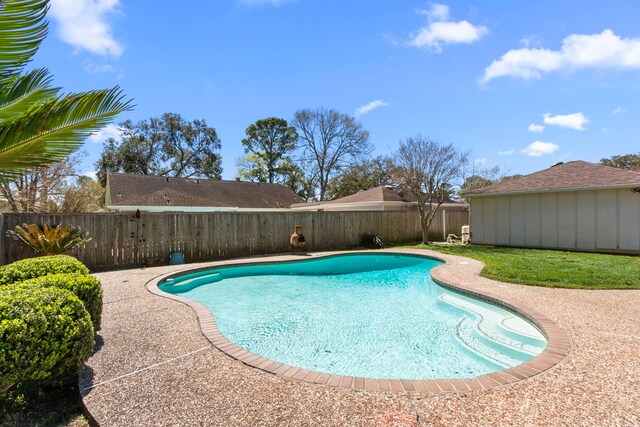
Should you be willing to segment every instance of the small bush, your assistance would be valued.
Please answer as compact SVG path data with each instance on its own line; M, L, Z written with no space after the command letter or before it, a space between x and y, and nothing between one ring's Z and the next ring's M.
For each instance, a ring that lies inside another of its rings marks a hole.
M369 233L365 233L360 236L360 245L364 247L373 248L381 248L385 246L382 240L382 236L380 235Z
M86 231L77 226L71 225L63 226L59 224L55 226L50 226L47 224L40 226L33 224L24 224L21 226L17 226L15 231L10 230L7 234L15 239L20 241L32 248L37 253L43 255L56 255L67 251L81 244L91 240Z
M77 373L92 352L94 333L90 317L81 301L70 291L54 288L44 288L32 285L10 285L0 287L0 391L6 390L15 383L31 380L63 380Z
M69 274L55 274L32 279L19 283L22 284L36 285L42 287L53 287L68 290L75 294L83 303L91 318L95 332L99 330L100 326L103 302L102 300L103 294L103 290L100 281L94 277L89 275L78 273L71 273Z
M74 257L63 255L41 257L24 259L2 267L0 267L0 285L4 285L8 284L57 273L76 273L89 274L88 268Z

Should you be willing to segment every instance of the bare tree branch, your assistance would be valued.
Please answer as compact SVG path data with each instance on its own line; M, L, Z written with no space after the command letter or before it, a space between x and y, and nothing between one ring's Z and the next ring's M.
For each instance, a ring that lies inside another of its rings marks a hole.
M314 110L306 109L297 111L294 116L293 125L298 129L300 145L303 153L302 159L310 165L310 173L317 177L318 196L321 201L325 199L327 186L331 178L338 172L356 161L369 155L373 149L372 145L368 142L369 134L354 118L331 109L322 108Z
M428 232L437 210L452 192L452 188L461 177L469 154L461 151L451 144L445 144L419 135L402 140L394 157L400 181L416 197L422 227L423 243L428 244Z

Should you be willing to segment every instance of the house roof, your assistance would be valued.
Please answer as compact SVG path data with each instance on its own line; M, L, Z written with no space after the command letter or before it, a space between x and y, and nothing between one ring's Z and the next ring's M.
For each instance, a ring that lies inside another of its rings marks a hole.
M330 201L333 203L346 203L369 202L416 202L415 196L410 192L406 190L397 189L384 186L377 186L379 187L374 187L367 190L360 191L354 194Z
M305 200L283 185L278 184L202 179L165 177L117 173L109 173L107 182L108 206L156 206L179 207L217 207L240 208L287 208L292 204Z
M640 186L640 172L628 171L623 169L582 161L570 161L572 162L561 163L544 170L470 191L463 194L466 196L550 191L559 190L582 190L598 188Z
M333 200L327 201L304 203L298 203L291 205L292 208L324 204L347 203L386 202L402 202L411 203L416 201L416 199L411 192L397 189L393 189L385 186L379 186L377 187L373 187L367 190L361 190L354 194Z
M305 203L297 203L290 206L293 208L330 204L363 203L398 202L411 203L416 203L416 198L410 191L383 186L377 186L366 190L362 190L354 194L340 198L328 201ZM454 202L446 198L445 203L454 203Z

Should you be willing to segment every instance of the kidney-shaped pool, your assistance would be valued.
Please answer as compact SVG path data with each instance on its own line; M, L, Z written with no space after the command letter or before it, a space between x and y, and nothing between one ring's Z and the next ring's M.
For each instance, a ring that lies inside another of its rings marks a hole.
M431 279L430 270L443 263L430 257L390 254L354 254L333 256L303 261L225 267L185 274L164 280L159 286L161 290L196 301L209 308L221 333L230 341L257 355L288 365L335 375L387 379L454 379L471 378L518 365L531 359L543 351L548 342L538 328L517 314L499 306L441 286Z

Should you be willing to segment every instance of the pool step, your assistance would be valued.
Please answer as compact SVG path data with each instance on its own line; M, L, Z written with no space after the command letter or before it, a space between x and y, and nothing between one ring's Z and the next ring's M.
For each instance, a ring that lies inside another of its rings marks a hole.
M546 341L544 338L536 328L528 322L516 316L510 316L502 319L497 325L497 327L501 333L514 339L519 340L529 345L538 347L539 346L546 347Z
M500 315L481 304L477 304L464 298L449 294L440 295L440 300L467 313L462 319L469 319L459 324L460 333L456 335L463 346L469 347L477 353L490 358L508 366L514 366L530 359L541 351L547 343L542 336L536 337L537 329L524 320L511 315L498 317ZM532 335L524 335L523 330L530 334ZM513 318L517 321L512 320L504 321Z
M495 370L502 370L520 363L509 358L489 347L479 340L475 328L473 321L467 317L462 317L456 327L455 334L457 341L465 352L474 357L480 357L489 363L493 365Z
M160 289L166 292L172 293L187 292L201 285L212 283L222 280L222 275L218 272L211 273L209 271L208 274L195 274L181 277L177 279L168 279L160 285Z

